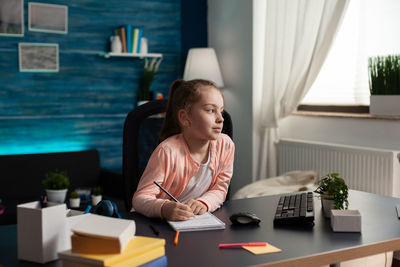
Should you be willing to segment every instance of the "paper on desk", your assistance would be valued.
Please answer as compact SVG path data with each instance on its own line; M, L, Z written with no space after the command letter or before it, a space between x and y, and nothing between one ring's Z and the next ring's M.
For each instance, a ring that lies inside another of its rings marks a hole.
M196 215L193 217L185 221L168 221L168 222L175 231L185 232L187 231L191 231L212 230L225 229L225 223L220 220L215 216L212 214L208 212L205 213L201 215Z
M266 254L273 253L282 252L282 250L268 243L267 246L243 246L241 247L256 255L262 254Z

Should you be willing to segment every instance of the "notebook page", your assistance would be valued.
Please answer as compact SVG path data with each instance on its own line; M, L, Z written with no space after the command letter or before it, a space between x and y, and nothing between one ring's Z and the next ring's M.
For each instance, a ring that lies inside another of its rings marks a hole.
M186 231L195 231L210 230L225 229L225 223L220 220L215 216L212 214L208 212L205 213L201 215L196 215L193 217L185 221L177 221L179 222L172 221L168 221L168 222L175 231L185 232Z

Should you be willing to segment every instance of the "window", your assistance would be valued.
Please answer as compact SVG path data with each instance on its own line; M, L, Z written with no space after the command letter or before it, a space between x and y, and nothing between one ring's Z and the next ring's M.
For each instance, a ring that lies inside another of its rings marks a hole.
M368 57L380 55L396 54L400 54L400 36L398 33L400 26L400 1L396 0L350 0L347 10L335 41L321 70L321 71L313 85L303 100L301 104L312 105L369 105L368 62Z

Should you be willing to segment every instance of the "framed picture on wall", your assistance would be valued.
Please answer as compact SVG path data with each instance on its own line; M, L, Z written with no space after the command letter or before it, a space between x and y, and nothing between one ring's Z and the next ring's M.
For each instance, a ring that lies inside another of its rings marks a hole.
M45 32L64 34L68 33L68 7L64 5L46 4L42 3L28 2L28 28L30 31Z
M19 37L24 37L24 11L23 0L0 0L0 36Z
M19 68L20 72L59 72L59 49L58 44L46 43L19 43Z

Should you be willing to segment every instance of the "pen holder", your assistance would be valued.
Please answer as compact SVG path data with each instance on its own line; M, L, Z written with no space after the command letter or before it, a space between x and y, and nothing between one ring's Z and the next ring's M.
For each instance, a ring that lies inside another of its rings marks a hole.
M359 211L357 210L331 210L331 226L333 231L336 232L361 232L361 215Z
M70 248L69 236L66 215L66 205L64 204L48 202L47 207L41 208L40 201L36 201L17 205L17 230L18 252L18 259L36 262L39 263L44 263L55 260L58 258L57 252L65 250Z

